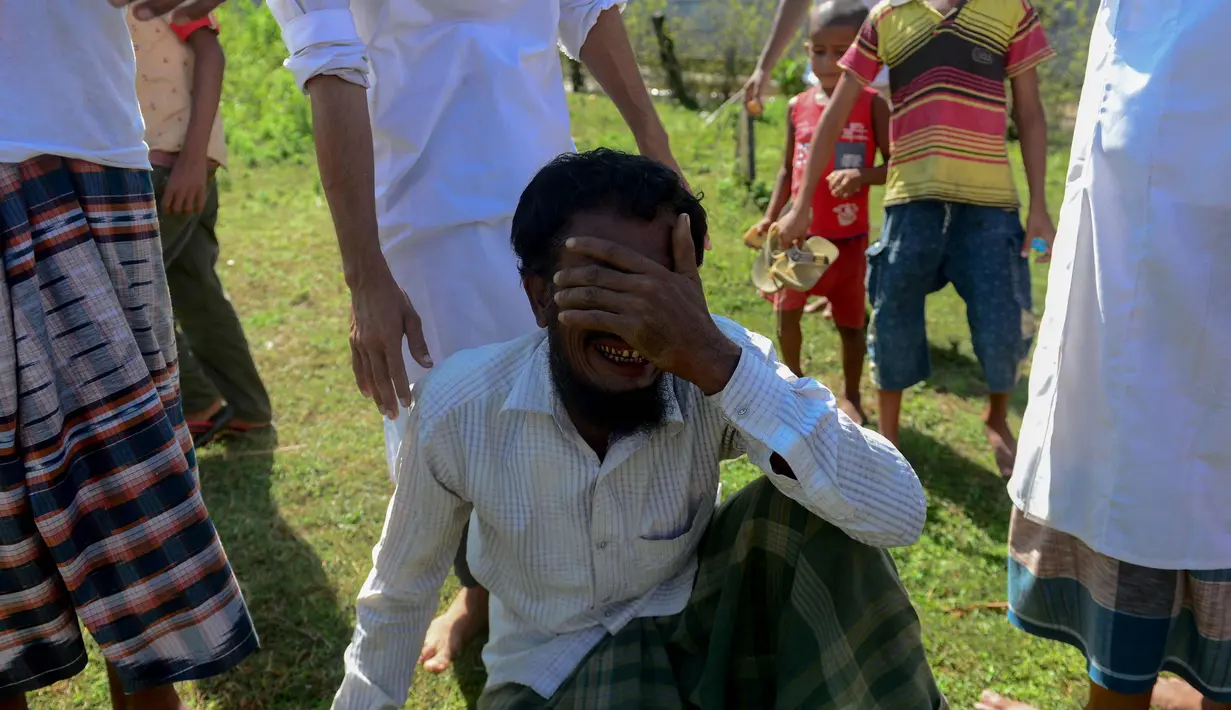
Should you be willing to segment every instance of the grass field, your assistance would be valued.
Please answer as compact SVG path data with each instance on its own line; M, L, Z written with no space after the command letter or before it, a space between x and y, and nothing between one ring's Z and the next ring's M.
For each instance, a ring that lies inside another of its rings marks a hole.
M263 651L223 678L185 687L193 708L299 710L327 707L342 674L342 653L350 637L354 597L367 572L391 487L385 472L380 420L353 387L346 344L347 299L328 215L314 167L286 163L257 168L239 166L225 177L219 235L224 248L219 270L243 316L251 344L273 395L279 424L278 440L213 445L200 453L203 492L244 589L264 644ZM970 708L981 689L990 686L1046 708L1076 707L1084 698L1083 661L1073 650L1031 639L1009 627L1001 611L986 605L1004 599L1008 501L985 447L979 416L984 392L970 346L961 301L948 289L931 298L928 316L935 376L908 394L903 417L903 450L915 466L930 495L929 519L920 543L895 553L903 578L922 616L928 653L940 684L956 708ZM731 174L731 130L721 121L706 129L697 116L663 106L676 153L694 186L705 193L715 247L703 270L712 310L735 318L761 332L772 333L771 313L747 281L751 255L738 237L758 212ZM408 708L462 708L477 697L483 679L476 648L445 675L417 677ZM632 147L615 109L601 97L571 97L578 146ZM107 683L96 653L87 673L35 695L33 707L53 709L105 707ZM838 341L829 324L814 316L805 323L805 369L824 382L839 381ZM759 174L770 177L780 157L781 105L760 128ZM757 475L739 460L723 469L728 491ZM1065 155L1051 160L1051 204L1058 207ZM1041 311L1045 272L1035 268L1036 313ZM1020 390L1015 403L1018 416L1026 398ZM875 400L867 387L864 402Z

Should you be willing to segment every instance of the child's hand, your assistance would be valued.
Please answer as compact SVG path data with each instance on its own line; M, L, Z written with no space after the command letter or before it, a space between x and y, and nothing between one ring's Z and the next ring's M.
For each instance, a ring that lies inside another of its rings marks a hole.
M1027 218L1025 238L1022 245L1021 258L1028 258L1035 240L1046 246L1036 259L1036 263L1049 263L1051 258L1051 249L1056 236L1056 230L1049 214L1045 206L1031 208Z
M749 228L743 237L743 241L746 246L752 249L761 249L772 222L771 218L765 217Z
M197 214L203 212L205 208L209 170L208 161L188 159L181 153L170 173L162 196L162 209L170 214Z
M796 204L773 225L777 230L777 236L779 247L785 249L793 245L803 243L807 236L808 224L810 217L810 208Z
M830 191L833 196L840 199L851 198L863 188L862 172L857 169L844 169L834 171L828 175L827 180Z

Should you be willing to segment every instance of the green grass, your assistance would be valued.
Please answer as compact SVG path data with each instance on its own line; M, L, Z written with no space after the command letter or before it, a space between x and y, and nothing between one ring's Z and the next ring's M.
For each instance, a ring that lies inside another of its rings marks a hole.
M385 471L380 419L353 388L346 344L348 302L327 210L314 168L285 164L261 168L237 167L225 177L219 233L224 252L218 268L244 320L255 355L274 397L280 440L211 446L200 453L201 477L205 497L250 604L265 649L221 679L184 686L192 708L297 710L327 707L341 677L343 651L350 638L354 597L367 573L391 488ZM985 446L979 417L984 390L971 349L961 301L948 289L929 302L929 328L935 367L933 379L909 392L903 415L903 448L928 489L931 510L922 540L894 555L922 618L928 654L941 686L956 708L970 707L982 689L991 686L1048 709L1076 706L1085 696L1081 656L1064 646L1034 640L1011 628L1000 611L977 608L1005 597L1005 556L1009 503ZM758 213L731 172L732 138L728 120L706 128L697 116L662 106L677 156L695 187L705 193L715 246L703 270L712 311L732 316L760 332L772 333L772 313L748 282L751 257L738 238ZM408 708L463 708L482 688L476 648L449 674L417 676ZM577 145L631 148L631 140L614 108L601 97L571 97ZM107 683L96 651L86 673L34 695L33 707L54 709L105 707ZM830 324L815 316L805 322L805 369L824 382L839 381L839 342ZM759 172L767 179L780 158L781 105L760 128ZM741 460L723 469L728 491L758 474ZM1059 206L1065 157L1052 159L1051 205ZM292 94L281 114L295 131L302 108ZM1045 273L1035 268L1036 313L1041 309ZM287 153L303 147L294 134L281 144ZM233 124L232 135L251 135Z

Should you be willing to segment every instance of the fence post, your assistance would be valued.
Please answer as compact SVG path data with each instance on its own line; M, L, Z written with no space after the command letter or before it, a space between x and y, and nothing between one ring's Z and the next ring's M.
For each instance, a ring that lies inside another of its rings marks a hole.
M685 108L691 111L698 111L698 105L695 99L688 91L685 85L678 60L675 56L673 42L667 33L665 26L665 16L660 12L656 12L651 19L659 49L660 59L663 66L669 88L677 102Z
M736 149L737 171L748 186L756 181L756 168L755 117L748 112L746 107L742 103L736 133Z
M577 60L569 59L572 89L574 93L584 93L586 90L586 82L581 63Z

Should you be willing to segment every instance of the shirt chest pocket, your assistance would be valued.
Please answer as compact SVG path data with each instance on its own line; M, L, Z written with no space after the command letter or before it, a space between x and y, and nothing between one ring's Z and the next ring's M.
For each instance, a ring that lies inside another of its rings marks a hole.
M651 477L648 481L638 515L639 521L633 541L634 553L640 568L669 574L682 568L693 552L711 517L714 509L717 483L717 467L715 462L713 481L700 475L690 466L673 469Z

